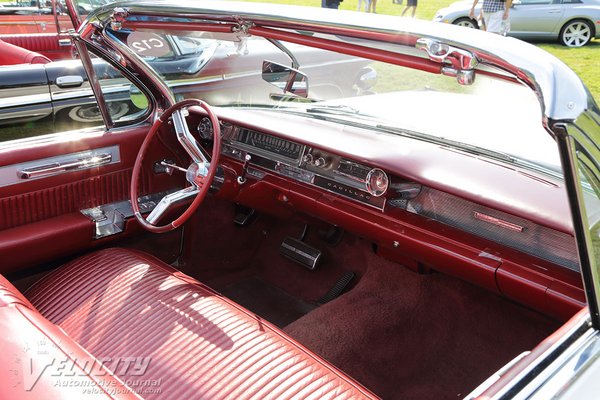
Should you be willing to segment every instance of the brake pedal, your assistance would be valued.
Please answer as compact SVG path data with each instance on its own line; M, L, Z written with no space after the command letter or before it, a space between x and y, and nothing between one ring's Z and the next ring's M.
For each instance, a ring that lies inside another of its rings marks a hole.
M347 271L342 276L326 294L316 302L320 304L324 304L340 296L346 289L355 277L355 273L351 271Z
M315 270L321 258L322 254L320 250L316 249L297 239L290 237L286 237L280 245L280 254L289 259L298 263L309 270Z

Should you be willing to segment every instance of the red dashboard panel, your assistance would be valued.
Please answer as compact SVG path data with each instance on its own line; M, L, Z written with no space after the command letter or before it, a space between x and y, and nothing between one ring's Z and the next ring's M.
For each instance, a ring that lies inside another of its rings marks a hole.
M218 110L221 118L259 131L320 148L382 169L390 173L441 191L514 215L524 218L564 233L572 234L572 226L566 193L563 187L555 182L515 169L504 167L477 157L438 145L391 134L373 134L365 129L303 118L281 113L275 121L269 111L246 111L223 108ZM466 183L464 176L470 177ZM451 171L447 165L453 166Z

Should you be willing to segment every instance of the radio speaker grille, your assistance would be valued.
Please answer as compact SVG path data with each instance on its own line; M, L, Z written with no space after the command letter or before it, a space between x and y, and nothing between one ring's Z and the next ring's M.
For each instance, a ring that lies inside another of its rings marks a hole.
M579 268L575 241L573 236L534 223L528 220L465 200L461 198L431 188L423 187L417 196L406 203L406 210L454 227L515 249L520 251L579 272Z

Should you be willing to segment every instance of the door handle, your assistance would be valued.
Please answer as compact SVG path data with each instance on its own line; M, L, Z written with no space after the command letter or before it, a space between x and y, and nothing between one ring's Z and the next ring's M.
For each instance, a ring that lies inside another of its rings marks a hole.
M62 47L68 47L72 45L72 43L71 39L67 38L63 39L59 39L58 42L59 46Z
M75 159L71 161L57 162L32 167L21 170L17 172L17 176L21 179L27 179L43 177L76 170L90 168L100 166L111 163L112 159L112 154L108 153L103 153L87 157Z
M63 88L74 87L78 87L82 85L84 81L83 77L79 75L65 75L67 76L63 76L57 77L55 83L58 87Z

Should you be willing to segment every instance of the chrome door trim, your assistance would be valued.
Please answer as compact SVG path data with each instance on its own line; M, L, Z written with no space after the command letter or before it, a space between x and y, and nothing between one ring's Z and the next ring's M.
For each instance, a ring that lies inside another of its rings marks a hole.
M112 153L101 153L101 154L82 157L69 158L63 162L54 162L47 164L36 165L36 166L23 169L17 172L20 179L32 179L46 177L72 171L86 169L110 164L112 160Z
M29 161L0 167L0 187L13 185L33 180L45 178L62 174L115 164L120 162L120 150L118 145L100 148ZM45 170L40 173L36 173L41 168ZM85 162L90 159L93 162Z

